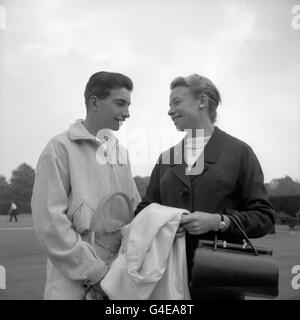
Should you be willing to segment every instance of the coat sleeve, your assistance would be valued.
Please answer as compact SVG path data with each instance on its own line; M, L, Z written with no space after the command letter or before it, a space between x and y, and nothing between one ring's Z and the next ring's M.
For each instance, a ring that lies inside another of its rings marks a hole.
M136 215L146 207L153 202L161 204L160 190L159 186L160 180L159 175L160 165L160 161L161 157L160 157L152 171L148 185L144 196L142 200L137 207L135 211L134 215Z
M141 198L135 182L133 178L131 166L130 161L129 163L129 175L130 187L131 197L133 205L133 211L135 211L135 210L141 201Z
M36 174L31 203L34 226L39 243L47 256L58 270L66 277L73 280L81 280L93 284L100 280L104 275L107 270L106 264L97 257L92 247L87 242L83 241L78 233L73 228L71 222L68 218L66 213L68 208L68 197L70 189L70 182L67 159L67 155L64 150L60 150L50 142L40 157L37 167Z
M275 221L275 217L273 208L269 201L267 192L264 183L264 178L262 169L256 156L250 147L246 146L242 156L238 181L237 186L240 202L238 210L230 210L228 209L224 210L224 214L232 214L237 215L240 219L248 236L251 238L256 238L264 236L273 228ZM231 223L230 227L223 233L230 238L241 239L240 232Z

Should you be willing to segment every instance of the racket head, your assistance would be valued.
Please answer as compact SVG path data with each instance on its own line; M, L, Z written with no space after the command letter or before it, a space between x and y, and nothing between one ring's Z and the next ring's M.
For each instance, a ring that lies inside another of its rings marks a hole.
M100 229L107 233L112 233L120 231L122 227L128 224L132 221L133 217L133 212L132 208L131 201L127 195L123 193L114 193L105 200L101 209L99 213L98 211L99 217L99 226L97 222L95 227Z
M104 257L110 256L110 259L117 254L120 247L122 238L121 229L132 221L133 217L133 212L132 203L129 197L125 193L117 192L108 196L103 200L91 222L89 241L95 248L97 253L102 259L106 260Z

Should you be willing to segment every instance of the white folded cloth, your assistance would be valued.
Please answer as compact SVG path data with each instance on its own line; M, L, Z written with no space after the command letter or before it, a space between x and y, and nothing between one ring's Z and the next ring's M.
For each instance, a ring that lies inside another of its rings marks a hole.
M188 285L188 281L186 257L185 236L174 238L181 219L181 215L187 210L171 207L163 206L156 203L152 203L141 211L133 220L131 223L123 227L122 232L123 237L121 247L117 257L112 263L109 271L101 282L101 286L111 300L190 300L190 295Z

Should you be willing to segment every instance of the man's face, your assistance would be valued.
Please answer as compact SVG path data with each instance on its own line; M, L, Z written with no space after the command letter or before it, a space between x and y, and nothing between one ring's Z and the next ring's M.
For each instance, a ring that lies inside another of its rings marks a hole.
M125 88L114 89L110 90L110 94L107 98L103 99L97 99L97 108L95 116L97 119L99 124L99 128L102 129L107 128L115 131L119 130L121 122L126 120L130 116L129 111L129 106L131 103L131 95L130 91Z
M172 119L177 129L184 132L184 129L197 129L198 120L200 115L199 109L199 105L198 100L195 99L192 93L188 87L176 87L171 91L170 98L170 109L168 114Z

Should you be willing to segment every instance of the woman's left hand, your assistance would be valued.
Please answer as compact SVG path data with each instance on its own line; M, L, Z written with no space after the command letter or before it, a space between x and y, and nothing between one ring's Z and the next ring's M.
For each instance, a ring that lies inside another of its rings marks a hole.
M219 215L200 211L196 211L188 215L182 215L181 222L180 226L181 225L189 234L194 235L198 235L206 233L210 231L217 231L220 218Z

